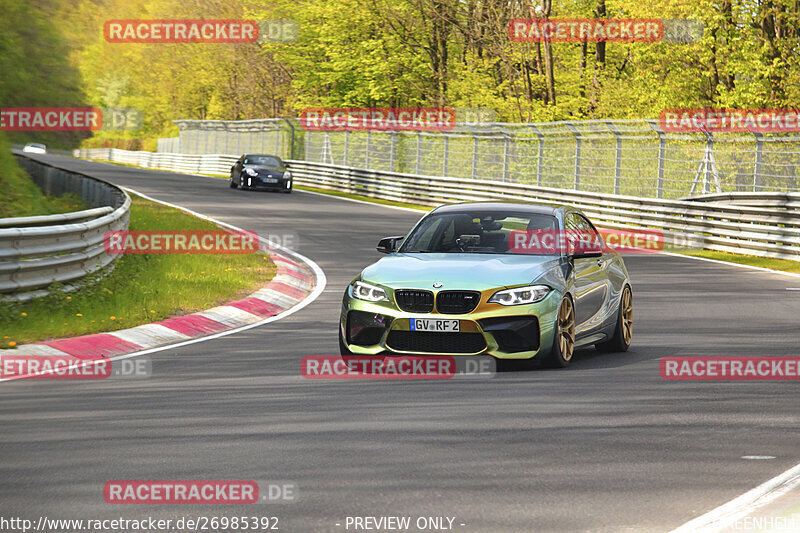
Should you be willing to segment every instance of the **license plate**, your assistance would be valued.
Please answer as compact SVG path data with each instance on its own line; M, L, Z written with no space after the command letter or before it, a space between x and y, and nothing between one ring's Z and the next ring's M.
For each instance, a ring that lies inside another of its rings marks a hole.
M449 332L460 332L460 321L451 319L410 319L410 330L413 331Z
M278 179L274 178L263 178L262 181L264 183L277 183L278 181Z

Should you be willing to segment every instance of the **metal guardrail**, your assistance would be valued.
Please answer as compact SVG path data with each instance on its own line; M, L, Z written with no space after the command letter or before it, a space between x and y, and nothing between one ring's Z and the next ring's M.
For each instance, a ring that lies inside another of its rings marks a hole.
M189 154L161 153L138 151L131 151L111 148L77 149L74 155L77 157L136 165L146 168L211 175L215 174L228 175L231 168L240 155L208 154L197 155Z
M713 250L795 260L800 261L800 210L794 209L800 199L800 195L789 193L730 193L677 200L646 198L553 188L509 182L430 176L374 170L290 159L288 164L298 184L367 196L380 199L431 206L464 201L527 201L552 205L570 204L582 209L603 227L620 228L635 226L662 229L667 243ZM145 159L152 165L194 166L195 172L210 174L227 174L236 156L215 155L213 162L206 158L213 157L181 154L152 154L103 149L81 150L80 156L98 159L108 156L117 161L132 162ZM737 206L738 201L748 202Z
M7 298L20 300L45 294L45 288L52 283L73 281L107 267L119 256L105 252L103 240L106 231L127 230L131 200L123 190L109 183L90 176L58 168L15 152L20 164L45 193L53 195L77 193L92 209L66 214L0 219L0 291Z

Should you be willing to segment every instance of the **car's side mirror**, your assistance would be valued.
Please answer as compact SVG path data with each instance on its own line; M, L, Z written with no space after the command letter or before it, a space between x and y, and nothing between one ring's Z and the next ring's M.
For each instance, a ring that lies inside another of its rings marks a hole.
M392 237L387 237L380 240L376 248L376 250L382 253L391 253L396 251L398 242L404 239L406 236L394 236Z

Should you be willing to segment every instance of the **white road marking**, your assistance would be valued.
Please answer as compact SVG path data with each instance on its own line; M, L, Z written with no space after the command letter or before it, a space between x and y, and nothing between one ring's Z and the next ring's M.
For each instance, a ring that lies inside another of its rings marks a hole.
M340 200L382 207L392 209L425 214L429 211L436 207L431 207L427 212L423 209L418 209L399 206L388 205L379 203L343 197L335 195L303 190L294 188L295 192L300 192L305 194L309 194L323 196L330 198L335 198Z
M686 255L669 252L659 251L655 253L665 255L714 263L747 269L764 273L771 273L798 278L800 278L800 273L787 272L761 267L730 262L707 258Z
M769 460L777 458L775 456L765 455L746 455L741 457L741 459L748 460Z
M790 469L736 498L699 517L692 520L672 531L671 533L709 533L721 531L739 519L766 505L800 485L800 463Z
M315 275L317 283L313 291L301 302L290 309L254 323L210 335L181 342L174 344L157 347L103 359L103 361L113 361L127 359L206 341L234 334L280 320L301 310L315 301L322 293L326 285L327 281L324 271L312 260L299 253L274 243L269 243L267 239L260 236L262 242L300 260L311 268ZM133 189L122 187L123 189L148 200L181 210L224 227L240 232L245 230L232 225L201 214L184 207L150 197ZM0 382L8 381L26 378L1 378ZM87 361L87 364L95 364L97 360Z
M151 347L170 342L180 342L189 339L189 336L176 331L157 323L151 323L108 333L123 340L144 348Z

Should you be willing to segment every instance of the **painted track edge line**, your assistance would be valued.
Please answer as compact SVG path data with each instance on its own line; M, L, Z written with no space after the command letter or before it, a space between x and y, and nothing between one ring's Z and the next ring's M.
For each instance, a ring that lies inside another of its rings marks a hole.
M670 533L688 533L692 532L709 533L720 531L739 519L768 504L796 487L800 486L800 463L747 492L712 510L694 519L671 531Z
M244 331L282 319L301 310L315 301L323 292L327 283L327 278L322 268L309 258L297 252L271 242L259 235L260 240L265 243L269 243L271 247L277 249L299 260L310 268L315 276L317 281L313 290L302 300L290 308L260 321L208 335L171 344L167 344L146 349L101 359L86 361L85 365L92 365L100 361L113 361L131 358L206 341L222 337ZM130 188L122 187L123 189L148 200L181 210L203 219L236 231L246 231L238 227L201 214L181 206L153 198ZM30 378L26 376L7 378L0 378L0 383L4 382Z

